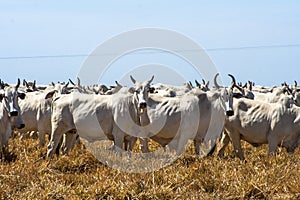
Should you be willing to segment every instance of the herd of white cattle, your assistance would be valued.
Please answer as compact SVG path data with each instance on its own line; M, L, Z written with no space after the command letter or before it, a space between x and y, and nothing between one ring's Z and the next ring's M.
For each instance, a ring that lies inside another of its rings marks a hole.
M300 143L300 100L300 88L296 82L292 85L284 83L279 86L269 87L257 86L249 81L244 85L236 83L235 78L230 74L232 81L230 87L220 86L217 82L217 73L214 78L214 85L209 88L209 83L202 80L202 84L195 80L195 87L191 82L178 86L168 85L160 83L152 84L154 76L147 81L141 82L130 76L133 83L132 87L122 86L117 81L115 86L96 85L83 87L80 83L80 79L75 83L70 80L66 83L52 83L48 85L38 85L34 82L28 82L24 80L21 86L19 78L16 85L8 84L0 80L0 136L1 158L4 158L8 150L8 140L17 128L21 136L29 132L37 132L41 147L46 144L46 135L49 135L49 142L47 150L47 159L51 158L61 150L63 154L67 154L81 138L90 142L100 140L112 140L114 144L112 150L117 151L131 151L138 138L140 143L140 150L144 153L149 152L148 143L151 139L164 147L168 147L170 151L175 151L178 155L182 153L189 140L193 140L196 154L202 156L206 156L213 151L218 139L217 155L222 156L227 145L231 141L237 156L241 159L245 159L241 146L241 140L245 140L254 146L268 143L268 154L275 154L278 146L286 148L291 154Z

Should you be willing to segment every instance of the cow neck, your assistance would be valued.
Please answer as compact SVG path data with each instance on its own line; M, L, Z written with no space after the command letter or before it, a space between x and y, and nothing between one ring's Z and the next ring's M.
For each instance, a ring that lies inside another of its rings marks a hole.
M10 115L9 117L8 112L3 103L2 101L0 104L0 114L1 112L0 117L0 121L1 127L3 127L2 125L8 123L6 122L10 121ZM1 100L4 101L4 100L5 99Z

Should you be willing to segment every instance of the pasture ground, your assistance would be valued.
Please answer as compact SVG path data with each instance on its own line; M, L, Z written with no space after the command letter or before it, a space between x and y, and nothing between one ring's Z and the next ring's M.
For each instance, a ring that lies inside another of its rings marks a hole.
M12 153L9 157L9 161L0 161L0 199L300 199L300 148L298 147L293 155L288 154L285 150L280 148L277 158L267 156L267 145L255 148L243 142L243 146L247 162L243 162L233 156L232 147L227 148L224 159L213 156L202 159L195 157L192 146L188 147L186 153L171 165L154 172L137 174L121 172L107 167L100 162L81 145L77 145L73 151L67 156L54 157L50 162L42 158L46 152L46 147L40 148L36 139L24 139L17 138L9 140L9 148Z

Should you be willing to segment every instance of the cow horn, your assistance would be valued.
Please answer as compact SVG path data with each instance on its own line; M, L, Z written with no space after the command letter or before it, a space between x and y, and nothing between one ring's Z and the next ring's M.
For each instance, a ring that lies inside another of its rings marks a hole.
M241 86L237 85L235 85L232 81L231 86L232 90L234 86L235 87L242 93L243 96L245 93L245 92L243 88Z
M17 86L16 84L16 89L18 89L20 85L20 79L18 77Z
M134 83L135 85L136 81L130 74L130 77L133 83Z
M294 86L297 87L297 82L298 81L294 80Z
M75 84L69 77L69 82L73 85L75 86Z
M188 89L191 90L193 87L192 83L190 81L185 84Z
M217 89L221 88L220 87L217 82L217 78L219 74L220 73L217 73L214 78L214 84Z
M236 81L233 75L229 74L227 75L230 76L232 78L232 82L235 86L236 85Z
M248 82L248 88L251 92L252 90L253 82L249 81Z
M25 85L28 89L29 87L29 85L27 81L26 82L24 78L24 80Z
M36 87L36 81L35 79L32 87L35 91Z
M81 78L77 77L77 85L80 86L81 86L80 79Z
M293 97L294 97L293 91L288 87L286 89L287 93Z
M202 84L205 85L205 81L206 80L202 79Z
M196 79L195 81L196 85L199 89L201 86L201 85Z
M153 80L154 78L154 74L148 82L148 85L150 85L150 84Z
M209 88L209 82L208 80L205 86L208 88Z
M192 82L190 81L188 82L189 86L189 87L193 88Z
M115 81L116 85L119 87L124 87L122 85L117 82L119 81Z

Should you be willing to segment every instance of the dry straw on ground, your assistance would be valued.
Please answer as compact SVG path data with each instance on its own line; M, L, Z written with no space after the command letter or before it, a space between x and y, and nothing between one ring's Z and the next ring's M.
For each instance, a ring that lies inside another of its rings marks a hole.
M16 138L9 141L10 150L12 153L9 157L10 161L1 161L0 166L0 199L300 199L300 147L292 156L281 148L276 158L267 156L267 145L255 148L243 142L247 163L233 157L232 146L226 150L225 159L214 156L202 159L195 157L192 147L188 147L187 152L171 165L154 172L137 174L131 173L126 173L111 169L100 162L81 145L76 146L69 156L56 157L49 162L43 159L46 152L46 147L40 148L37 140Z

